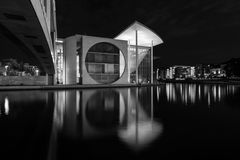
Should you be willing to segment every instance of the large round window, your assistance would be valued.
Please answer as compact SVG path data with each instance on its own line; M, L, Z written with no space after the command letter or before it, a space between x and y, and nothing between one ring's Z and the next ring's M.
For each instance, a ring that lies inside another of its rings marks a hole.
M92 78L96 81L100 83L112 83L119 79L122 75L124 71L125 67L125 62L124 57L121 51L114 45L109 43L101 42L102 43L98 43L93 46L88 50L85 62L87 70L87 71Z

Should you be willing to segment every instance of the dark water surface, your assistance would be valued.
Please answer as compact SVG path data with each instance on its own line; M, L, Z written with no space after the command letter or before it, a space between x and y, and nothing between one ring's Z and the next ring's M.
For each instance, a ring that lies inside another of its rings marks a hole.
M209 85L187 84L169 84L153 87L110 89L51 91L32 91L0 92L0 159L53 160L92 159L198 159L240 159L240 86L232 85Z

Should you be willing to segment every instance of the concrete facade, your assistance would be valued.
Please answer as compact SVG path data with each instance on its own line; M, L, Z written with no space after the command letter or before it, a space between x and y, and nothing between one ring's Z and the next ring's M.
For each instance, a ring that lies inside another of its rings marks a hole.
M128 84L129 82L129 74L128 59L129 61L128 52L128 46L127 41L111 39L109 38L96 37L88 36L74 35L76 36L72 36L65 39L63 44L64 52L63 58L64 63L63 72L63 83L66 84L76 84L77 82L77 73L78 71L80 75L81 83L79 84L101 84L93 79L89 74L87 71L85 62L88 51L92 46L98 43L104 42L109 43L115 46L122 52L125 62L124 72L118 80L112 83L113 84ZM77 69L77 54L81 54L79 59L79 71Z
M70 37L69 37L64 40L63 47L64 52L63 59L63 83L66 84L76 84L76 72L77 74L76 68L77 63L76 65L77 52L76 54L77 46L77 40L79 39L78 36L72 36Z
M124 72L120 78L116 81L111 84L125 84L129 83L129 76L128 63L127 63L129 58L128 55L128 46L127 41L117 40L106 38L96 37L86 36L82 36L82 58L81 62L82 66L82 84L100 84L93 79L91 77L88 73L86 68L85 61L87 53L91 46L95 45L95 44L103 42L107 42L114 45L120 49L120 50L123 54L125 61L125 65Z

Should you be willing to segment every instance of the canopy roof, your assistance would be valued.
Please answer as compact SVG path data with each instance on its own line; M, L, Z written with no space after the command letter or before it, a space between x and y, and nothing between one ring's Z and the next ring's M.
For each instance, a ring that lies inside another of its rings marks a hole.
M153 46L159 45L159 44L163 43L162 39L155 33L147 27L139 22L136 21L132 24L118 35L118 36L114 37L116 38L114 39L123 40L129 41L130 45L136 45L136 29L138 32L138 45L140 46L151 47L153 43Z

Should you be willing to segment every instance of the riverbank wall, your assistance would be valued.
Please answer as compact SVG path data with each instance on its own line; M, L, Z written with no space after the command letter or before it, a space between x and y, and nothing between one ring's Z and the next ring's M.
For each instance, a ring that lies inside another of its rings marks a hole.
M161 85L165 84L163 83L159 82L161 83L151 84L124 84L112 85L114 84L108 85L104 84L100 85L41 85L40 87L40 85L16 86L0 86L0 91L9 91L26 90L60 90L77 89L93 89L110 88L120 88L137 87L145 87Z

